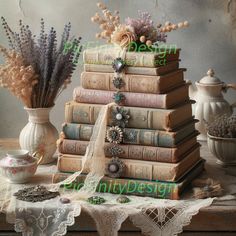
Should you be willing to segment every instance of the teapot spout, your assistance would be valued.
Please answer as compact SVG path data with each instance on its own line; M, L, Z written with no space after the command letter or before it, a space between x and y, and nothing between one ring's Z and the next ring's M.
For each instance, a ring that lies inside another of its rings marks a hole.
M186 80L186 82L189 86L189 95L191 99L194 99L195 95L197 91L196 87L194 86L190 80Z

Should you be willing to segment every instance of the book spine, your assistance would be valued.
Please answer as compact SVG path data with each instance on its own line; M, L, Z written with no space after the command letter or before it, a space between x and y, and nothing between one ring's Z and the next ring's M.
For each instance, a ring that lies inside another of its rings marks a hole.
M170 163L174 161L177 157L176 156L177 148L166 148L156 147L137 145L120 145L118 146L122 149L121 153L117 155L117 157L127 159L132 159L148 161L158 161ZM65 154L80 155L84 155L86 151L86 149L89 143L88 141L72 140L66 139L64 139L59 143L58 148L59 153ZM112 153L110 152L110 148L113 146L109 143L105 143L104 152L105 150L105 156L108 157L112 157Z
M170 61L175 61L179 59L179 50L175 50L174 52L168 51L166 53L162 54L153 53L133 52L127 52L124 59L126 63L128 66L141 67L156 67L164 64ZM122 57L123 52L121 51L123 50L112 48L114 49L94 50L85 50L83 54L83 60L85 64L98 64L111 65L114 60L118 57Z
M171 92L164 94L131 93L127 92L121 93L126 97L122 104L124 106L151 108L168 109L173 107L184 102L189 101L188 90L188 86L184 85L171 91ZM73 97L74 101L82 103L101 104L108 104L114 102L113 95L114 97L114 91L109 91L89 89L84 89L81 87L76 87L73 92Z
M124 92L147 93L158 94L166 92L182 84L183 84L183 72L184 71L180 70L173 73L170 73L164 76L149 76L130 74L125 74L123 78L124 83L124 87L120 91ZM81 86L85 89L93 89L100 90L117 91L113 83L114 73L103 73L83 72L81 75Z
M175 133L155 130L135 129L125 128L124 131L123 143L126 144L135 144L149 146L154 146L171 147L175 146L175 145L182 140L179 140L175 139ZM62 130L64 134L66 139L72 139L76 140L89 141L92 134L93 129L93 125L82 124L66 123L65 125L64 123ZM186 133L186 136L190 134ZM193 132L192 129L191 132Z
M142 109L133 107L125 107L130 117L128 124L126 126L129 128L152 129L165 130L170 130L175 128L176 124L174 124L175 120L170 118L171 116L172 110L163 110L159 109L157 110L153 110L145 108ZM65 108L65 122L70 123L93 124L95 124L97 118L101 109L102 105L88 104L79 103L73 102L67 102ZM116 106L113 106L108 112L108 125L112 125L112 113L116 110ZM191 106L190 103L186 109L186 114L188 115L187 109L191 111Z
M179 63L178 61L174 61L172 62L166 64L166 65L154 68L146 67L132 67L130 66L126 68L125 73L128 74L148 75L153 76L154 76L166 74L173 71L177 70L179 67ZM111 73L115 73L110 65L86 64L84 64L84 71L88 72L92 72Z
M182 144L175 148L169 148L157 147L137 145L125 145L119 144L121 151L116 157L127 159L132 159L157 162L175 163L181 160L184 155L190 150L197 145L196 136L188 140ZM64 139L58 144L58 149L59 153L65 154L80 155L84 155L89 142L86 141ZM104 148L106 158L107 157L111 157L113 156L110 150L111 150L112 144L106 142Z
M127 106L145 107L162 108L166 108L165 106L166 102L165 95L160 94L159 96L155 95L151 96L153 94L137 93L122 93L124 94L126 99L122 105ZM80 87L78 87L74 89L73 95L73 99L77 102L85 103L106 104L112 103L114 100L113 98L114 92L110 91L96 90L84 89Z
M127 179L115 179L103 177L98 186L96 190L98 192L103 192L117 194L123 194L150 197L167 199L178 200L180 195L178 184L165 182L151 181L146 181ZM66 185L60 186L68 189L78 191L83 185L86 176L80 174L73 183ZM57 173L53 175L52 182L54 183L58 183L64 180L71 175L67 173Z
M126 177L130 178L150 180L167 181L177 181L186 171L197 163L200 159L200 149L199 147L194 150L188 155L180 162L176 164L170 163L162 163L146 161L133 160L127 159L123 159L123 163L125 164L125 170L123 174L122 172L122 177ZM64 155L59 156L58 163L58 170L64 172L76 172L82 170L82 156L76 156L64 154ZM89 165L86 163L83 170L83 173L89 173ZM105 162L107 163L111 160L106 157Z

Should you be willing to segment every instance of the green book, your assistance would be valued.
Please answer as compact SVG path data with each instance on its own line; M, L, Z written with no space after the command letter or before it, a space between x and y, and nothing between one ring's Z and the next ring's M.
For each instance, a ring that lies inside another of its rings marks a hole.
M196 120L192 120L175 131L167 132L169 131L163 131L148 129L143 129L125 128L123 135L123 144L133 144L149 146L171 147L175 146L181 142L189 136L196 135L197 131L195 129L195 124ZM62 130L64 134L66 139L76 140L89 141L92 134L94 125L87 124L65 123L63 126Z
M187 187L204 169L204 160L202 159L183 176L178 182L174 183L175 182L154 181L140 180L124 178L115 179L107 177L103 177L98 186L96 192L106 192L116 194L121 194L142 196L158 198L178 200L181 194ZM75 181L70 184L60 186L68 189L78 191L83 185L86 175L80 175ZM54 184L55 183L61 182L72 174L66 173L55 173L52 180Z

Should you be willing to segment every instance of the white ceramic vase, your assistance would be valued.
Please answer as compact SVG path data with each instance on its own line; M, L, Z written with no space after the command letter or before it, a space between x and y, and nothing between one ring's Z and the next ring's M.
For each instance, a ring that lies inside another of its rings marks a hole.
M58 132L54 126L50 123L49 116L51 108L25 108L29 116L29 121L23 129L20 134L19 140L21 148L24 149L29 150L30 154L37 152L41 153L44 155L43 159L40 164L47 164L52 162L55 160L53 156L56 150L56 141L58 138Z

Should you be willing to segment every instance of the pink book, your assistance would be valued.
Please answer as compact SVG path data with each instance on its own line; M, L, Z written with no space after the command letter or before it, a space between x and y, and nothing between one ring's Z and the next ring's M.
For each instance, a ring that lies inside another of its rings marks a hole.
M188 85L186 84L177 88L165 94L154 94L140 93L122 92L125 98L121 105L135 107L160 108L168 109L180 104L189 101L188 89ZM73 96L74 101L82 103L101 104L108 104L114 101L113 97L115 92L113 91L98 90L88 89L83 89L82 87L78 87L74 89Z

